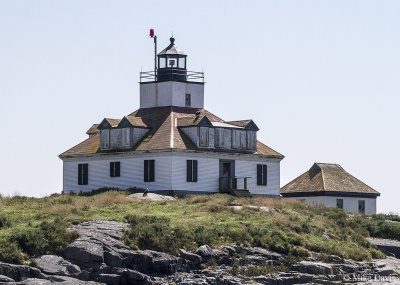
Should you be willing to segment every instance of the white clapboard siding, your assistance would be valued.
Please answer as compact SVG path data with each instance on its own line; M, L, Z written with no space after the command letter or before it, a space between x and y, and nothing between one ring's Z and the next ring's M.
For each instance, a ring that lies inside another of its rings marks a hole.
M219 191L219 164L220 159L230 159L235 160L235 172L236 176L241 177L245 176L252 177L248 179L248 188L252 194L269 195L279 195L280 185L280 165L279 160L267 159L252 156L242 155L232 155L228 153L168 152L169 153L148 154L142 153L140 156L116 155L112 158L107 156L107 159L91 158L93 159L71 161L71 159L64 161L64 192L70 192L88 191L104 187L112 187L123 189L134 187L144 188L148 188L152 191L165 190L215 192ZM186 176L187 160L198 160L198 182L186 182ZM155 182L144 182L144 159L155 159ZM89 185L78 185L78 163L89 163ZM257 186L257 164L264 164L268 165L267 186ZM121 161L121 177L110 177L109 168L112 161ZM243 187L243 180L238 180L238 187Z
M85 192L104 187L113 187L121 189L125 189L133 187L148 188L151 190L171 190L172 185L171 180L171 163L172 159L171 156L153 156L149 155L148 157L140 157L136 158L124 157L110 159L70 161L64 161L64 184L63 188L65 192L73 191L77 192L81 191ZM155 159L155 182L144 182L144 159ZM89 173L88 185L78 185L78 163L88 163ZM114 161L120 161L121 163L120 177L110 177L110 162Z
M237 177L252 177L248 179L248 188L252 194L273 195L280 195L280 161L257 161L239 160L235 160L235 173ZM263 164L267 165L267 185L257 185L257 164ZM238 184L238 188L242 187L243 180L239 179Z
M337 199L343 199L343 210L358 213L358 200L365 200L365 214L376 214L376 198L353 197L327 196L313 196L311 197L302 197L284 198L291 200L298 200L308 204L316 206L335 207L337 206Z
M172 180L173 189L182 191L187 190L193 191L214 192L219 192L219 159L195 156L184 156L174 155L173 158L173 182ZM198 182L187 182L187 160L198 160Z

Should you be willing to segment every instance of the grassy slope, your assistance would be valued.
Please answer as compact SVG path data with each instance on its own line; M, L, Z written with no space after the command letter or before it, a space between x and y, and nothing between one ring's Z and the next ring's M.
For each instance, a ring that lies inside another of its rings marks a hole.
M181 247L192 250L205 243L214 246L232 243L265 247L297 257L305 257L308 249L324 254L333 254L357 260L367 260L384 256L366 242L364 238L371 234L380 237L387 236L400 240L400 224L384 222L385 216L378 216L379 220L372 220L364 216L356 215L350 219L342 210L333 208L317 208L294 202L262 198L240 199L225 195L193 196L172 201L150 202L129 199L126 192L111 191L90 196L55 195L39 199L22 197L0 198L0 260L9 261L18 263L26 261L33 255L48 253L61 253L63 248L77 236L65 231L68 226L90 220L106 220L127 221L134 225L123 240L133 248L162 250L174 253ZM271 207L275 210L269 211L247 208L238 211L231 208L235 205L251 205Z

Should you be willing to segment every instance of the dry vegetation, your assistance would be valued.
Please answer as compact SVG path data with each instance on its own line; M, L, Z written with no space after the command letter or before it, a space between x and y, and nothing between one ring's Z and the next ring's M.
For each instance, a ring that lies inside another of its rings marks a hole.
M351 218L342 210L334 208L317 208L294 202L264 198L240 199L226 195L194 196L168 201L145 201L128 198L129 192L119 191L108 191L90 196L66 195L53 195L44 198L10 197L0 197L0 260L19 263L28 261L32 255L51 253L61 254L63 248L77 236L65 230L71 225L90 220L113 220L129 222L132 228L124 235L124 241L134 249L153 249L176 253L180 247L192 250L205 243L215 247L225 244L239 244L266 247L296 258L305 258L310 250L326 255L333 254L357 260L367 260L384 256L365 240L368 235L379 236L388 236L392 238L400 239L400 225L396 223L387 223L384 216L380 215L371 220L365 216L355 215ZM239 211L232 206L243 206Z

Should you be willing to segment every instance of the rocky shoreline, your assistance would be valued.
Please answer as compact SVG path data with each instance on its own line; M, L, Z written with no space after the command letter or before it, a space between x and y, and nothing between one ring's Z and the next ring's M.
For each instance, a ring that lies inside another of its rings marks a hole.
M285 262L286 256L263 248L251 247L225 246L218 249L214 249L206 245L201 246L193 253L181 249L178 257L165 253L149 250L133 251L120 241L124 230L129 226L125 223L109 221L93 221L74 226L70 229L79 232L80 237L67 247L64 252L64 257L49 255L38 256L35 260L35 266L15 265L0 262L0 284L110 284L115 285L132 284L145 285L152 284L209 285L270 284L342 284L346 283L367 284L400 284L400 260L396 258L396 254L385 259L375 260L371 262L357 262L340 258L336 256L330 256L321 261L313 256L306 260L289 265L284 272L266 272L259 274L250 270L263 266L270 268L277 268ZM396 251L400 249L395 242L384 248ZM384 240L378 241L385 246Z

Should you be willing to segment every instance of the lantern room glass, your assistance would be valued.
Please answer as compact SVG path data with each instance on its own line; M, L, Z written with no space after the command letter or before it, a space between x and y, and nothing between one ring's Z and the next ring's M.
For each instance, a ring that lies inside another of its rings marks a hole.
M159 68L165 68L166 66L166 58L164 58L160 57L159 60Z
M167 60L167 64L168 66L166 67L172 68L176 68L178 65L178 58L174 57L168 57Z
M186 68L186 58L184 57L180 57L178 61L178 68Z

